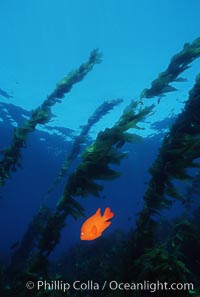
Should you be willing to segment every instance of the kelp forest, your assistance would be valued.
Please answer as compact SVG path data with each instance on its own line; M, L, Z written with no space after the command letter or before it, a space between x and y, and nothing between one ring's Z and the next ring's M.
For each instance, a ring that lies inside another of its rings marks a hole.
M74 244L59 260L63 266L56 265L51 259L52 252L59 245L63 229L67 228L66 219L70 217L77 221L85 216L85 211L80 198L99 197L103 193L105 181L109 185L109 181L122 178L121 164L129 152L124 150L124 145L128 143L133 146L137 143L143 143L143 138L139 133L148 117L155 113L160 101L167 101L168 94L179 90L171 84L179 85L187 80L181 76L185 70L191 67L195 59L200 58L200 37L190 43L186 43L181 50L172 57L166 69L158 74L149 87L142 90L139 98L134 98L126 107L114 125L99 132L95 140L88 141L88 135L92 127L122 102L122 97L104 101L89 118L86 124L81 126L79 135L74 135L70 148L66 148L65 159L51 186L46 189L47 197L60 183L64 184L63 192L53 210L43 201L37 213L31 220L19 244L14 250L10 263L0 267L0 297L28 297L84 296L115 297L172 296L177 297L200 296L200 206L197 206L200 193L200 76L197 72L194 85L188 92L188 97L181 112L177 115L172 125L164 127L169 130L165 135L156 157L149 170L150 178L142 199L142 208L135 219L132 229L126 234L114 231L109 237L104 236L94 241L92 245ZM51 129L48 125L53 116L53 107L67 99L69 93L73 91L74 85L80 83L88 74L98 70L98 64L103 62L103 54L95 48L90 54L88 60L72 71L57 83L56 87L38 107L31 112L27 112L25 121L13 129L13 135L11 143L1 151L0 170L0 186L5 187L8 179L12 178L10 186L15 178L15 173L27 165L23 161L24 151L32 148L27 145L27 140L39 125ZM135 289L134 284L146 282L146 286L151 283L189 283L194 285L185 289L168 290L162 288L158 291ZM177 203L183 207L183 213L169 221L163 215L165 211L169 211ZM46 280L53 284L55 288L29 289L26 285L28 281L34 283ZM87 289L73 289L72 284L76 279L87 285ZM54 285L64 286L64 283L71 284L71 288L64 291L56 289ZM60 133L71 133L67 128L56 127ZM115 290L113 280L121 286ZM7 104L0 103L2 111ZM101 289L106 279L107 285Z

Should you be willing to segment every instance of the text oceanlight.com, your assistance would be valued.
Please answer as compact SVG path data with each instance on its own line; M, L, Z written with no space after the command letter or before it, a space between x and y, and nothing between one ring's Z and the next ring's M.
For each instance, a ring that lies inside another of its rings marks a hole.
M155 282L146 281L140 282L119 282L115 280L99 282L97 282L90 280L83 282L79 280L72 282L65 282L61 280L49 281L44 280L40 280L35 282L29 281L26 284L26 288L29 290L35 289L39 291L40 290L45 290L60 291L65 292L69 290L82 291L102 291L106 289L113 291L117 290L124 291L139 291L137 290L153 292L160 291L185 291L194 290L194 286L193 283L176 283L160 282L159 280Z

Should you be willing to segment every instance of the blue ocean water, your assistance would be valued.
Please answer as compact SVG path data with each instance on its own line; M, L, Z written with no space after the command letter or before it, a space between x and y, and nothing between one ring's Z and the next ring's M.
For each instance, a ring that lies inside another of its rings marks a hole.
M12 245L16 243L19 245L29 225L40 207L44 203L54 210L69 177L81 162L81 152L77 157L68 174L50 195L47 192L57 176L65 158L72 146L74 140L97 107L106 100L122 98L123 102L116 107L92 127L83 149L94 141L98 133L113 126L132 99L138 99L142 90L149 87L158 74L166 69L172 56L182 50L185 43L190 43L199 36L200 20L199 16L200 4L199 0L171 0L167 1L153 0L117 0L84 0L36 0L32 1L22 0L0 0L0 28L1 32L0 63L0 89L9 95L0 92L1 111L0 115L1 151L11 144L14 130L30 117L31 111L38 107L54 89L57 83L66 75L87 60L91 51L98 48L102 55L102 63L94 66L93 70L64 97L61 104L56 104L52 109L54 116L47 126L65 128L64 137L60 130L51 130L43 125L38 125L36 130L30 134L21 152L20 168L11 173L11 178L5 180L5 185L0 188L0 234L1 238L0 261L6 265L10 263L13 252ZM99 181L104 187L99 199L91 195L77 199L84 208L85 217L79 219L67 218L60 242L55 248L51 257L56 261L60 256L76 243L80 243L80 229L85 219L91 216L100 207L103 211L108 205L115 214L111 225L102 236L109 237L114 232L129 232L135 228L138 215L144 205L143 198L150 178L149 169L156 158L166 133L182 109L199 71L200 62L197 58L185 72L182 77L188 77L186 82L173 84L179 90L168 94L158 102L158 98L147 99L145 105L155 104L155 112L140 125L145 129L136 132L144 138L140 143L126 143L122 150L128 153L119 166L114 166L121 175L115 180ZM170 211L163 215L168 218L173 217L182 211L183 203L179 203ZM84 247L92 244L83 242Z

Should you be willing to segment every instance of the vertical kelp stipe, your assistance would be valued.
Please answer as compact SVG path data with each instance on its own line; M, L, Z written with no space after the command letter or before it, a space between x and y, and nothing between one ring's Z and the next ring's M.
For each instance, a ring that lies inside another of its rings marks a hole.
M14 132L12 145L3 150L3 158L0 162L0 186L4 185L4 180L10 177L10 172L16 171L16 166L20 166L21 152L21 148L25 147L25 145L28 135L33 132L38 124L46 124L51 120L52 116L51 108L57 103L62 103L61 99L64 98L65 94L69 93L74 85L84 79L84 78L93 68L95 64L101 63L101 59L102 55L97 50L93 50L87 62L82 64L79 68L71 72L58 83L55 89L40 106L33 111L32 115L29 120L25 121L22 127L16 128Z
M35 247L37 241L40 237L42 231L50 216L51 212L49 208L44 205L42 205L37 213L33 218L27 228L27 230L24 235L18 246L15 250L11 258L10 265L9 263L8 270L9 274L16 274L20 271L24 271L25 268L27 264L27 259L29 259Z
M189 98L182 113L178 117L176 121L164 139L163 144L158 155L158 156L150 170L151 178L148 188L144 196L145 207L140 214L137 223L139 236L143 237L142 233L149 237L149 243L153 241L153 232L155 225L155 223L152 217L161 210L172 205L172 198L184 201L184 197L180 195L173 184L173 179L183 180L192 179L192 176L188 175L187 169L192 168L200 168L200 163L195 161L200 157L200 80L200 76L198 75L194 86L189 93Z
M98 107L92 115L88 120L87 124L81 126L81 130L80 134L75 138L70 154L69 152L66 157L58 175L52 186L49 190L48 193L52 191L55 187L66 175L69 168L72 163L78 156L81 151L81 149L82 145L86 143L86 138L92 126L98 122L98 121L108 113L116 106L120 104L123 100L121 99L114 99L116 100L112 100L106 101Z
M158 278L163 281L165 280L177 282L186 282L191 279L195 280L195 274L198 274L194 268L190 261L191 255L188 251L188 244L191 248L191 242L194 246L194 250L198 250L200 246L200 239L198 235L196 224L192 218L191 213L188 219L181 217L175 221L175 225L171 226L171 232L168 238L164 237L159 246L158 234L161 220L161 211L166 208L170 208L175 200L185 203L185 197L179 193L174 185L173 181L176 180L184 181L189 180L191 181L196 179L196 175L189 175L187 170L193 168L200 169L200 164L198 160L200 157L200 120L199 116L200 112L200 77L198 74L195 84L189 93L189 98L185 105L184 109L165 137L157 158L150 169L151 178L147 190L144 195L144 208L139 214L137 222L137 227L133 234L132 241L133 252L132 257L137 258L132 267L130 267L129 274L134 275L134 272L140 268L140 274L135 275L140 282L143 279L150 279L155 282ZM196 262L199 256L196 254ZM183 296L179 294L175 296Z

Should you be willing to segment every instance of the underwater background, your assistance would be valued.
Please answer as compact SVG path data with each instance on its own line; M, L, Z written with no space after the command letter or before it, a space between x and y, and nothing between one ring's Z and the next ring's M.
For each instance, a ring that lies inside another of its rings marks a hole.
M88 296L200 296L200 290L200 218L200 169L200 78L199 74L200 64L200 2L196 0L151 0L95 0L33 0L0 0L0 7L0 155L0 296ZM108 206L114 214L111 225L96 239L87 241L80 240L81 227L100 207L102 215ZM157 283L180 284L163 290L157 287L135 289L136 283ZM71 287L64 290L64 282ZM192 286L184 286L188 282Z

